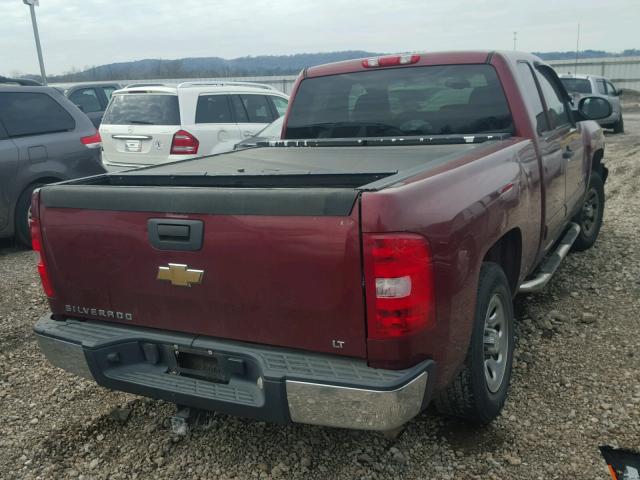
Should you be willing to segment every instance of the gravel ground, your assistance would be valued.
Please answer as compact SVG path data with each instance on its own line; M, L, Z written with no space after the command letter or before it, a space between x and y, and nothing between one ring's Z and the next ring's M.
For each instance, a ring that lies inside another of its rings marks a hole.
M379 434L300 425L282 426L214 414L184 437L172 437L166 419L175 411L170 404L109 391L50 366L39 353L31 331L32 323L47 310L35 271L35 255L4 242L0 246L0 475L4 478L223 478L286 478L323 479L354 478L451 479L551 479L555 478L606 479L608 473L596 447L603 444L640 449L640 248L640 112L625 116L626 135L607 135L606 162L610 170L605 221L597 246L587 252L570 255L543 294L516 299L518 345L511 391L503 415L487 428L473 428L430 411L411 422L397 440L389 440Z

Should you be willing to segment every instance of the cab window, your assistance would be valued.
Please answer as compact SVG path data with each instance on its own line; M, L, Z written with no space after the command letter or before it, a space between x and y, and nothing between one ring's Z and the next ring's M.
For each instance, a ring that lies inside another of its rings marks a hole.
M563 99L558 88L554 84L548 77L549 73L542 69L537 69L537 77L547 106L550 130L552 130L570 124L571 122L568 109L567 104Z

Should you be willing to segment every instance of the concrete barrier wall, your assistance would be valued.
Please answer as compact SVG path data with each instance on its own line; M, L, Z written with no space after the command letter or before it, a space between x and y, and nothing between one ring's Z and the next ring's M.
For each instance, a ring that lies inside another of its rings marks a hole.
M548 62L559 73L572 73L601 75L610 79L617 88L630 89L640 91L640 56L632 57L612 57L589 59L579 59L576 65L576 60L557 60ZM189 78L163 79L128 80L117 81L124 85L131 83L159 83L176 84L189 81L210 81L214 82L235 81L241 81L261 83L269 85L285 93L290 94L297 75L285 75L281 76L265 76L214 78L201 78L197 79ZM51 84L63 87L70 84Z

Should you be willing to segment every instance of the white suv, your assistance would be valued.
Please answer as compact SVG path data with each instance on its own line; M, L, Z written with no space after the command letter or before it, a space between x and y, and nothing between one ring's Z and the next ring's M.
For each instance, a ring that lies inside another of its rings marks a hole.
M186 82L176 86L136 84L114 92L99 129L103 147L102 160L106 167L139 167L228 151L245 138L254 135L268 124L285 113L288 103L288 96L267 85L235 82L208 83L204 82Z

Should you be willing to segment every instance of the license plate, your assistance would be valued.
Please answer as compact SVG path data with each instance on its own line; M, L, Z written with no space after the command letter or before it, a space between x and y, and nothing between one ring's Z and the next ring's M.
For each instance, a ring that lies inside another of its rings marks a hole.
M139 140L127 140L125 143L125 151L128 152L141 152L141 141Z
M228 383L229 379L229 374L221 363L217 355L202 355L200 351L197 354L182 350L178 354L176 351L176 356L177 366L173 369L175 373L184 376L209 381L220 383Z

